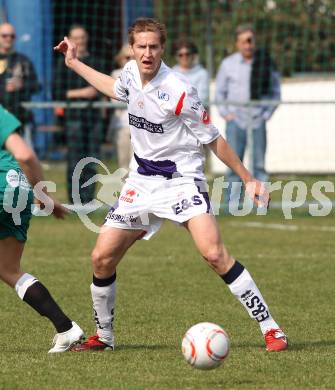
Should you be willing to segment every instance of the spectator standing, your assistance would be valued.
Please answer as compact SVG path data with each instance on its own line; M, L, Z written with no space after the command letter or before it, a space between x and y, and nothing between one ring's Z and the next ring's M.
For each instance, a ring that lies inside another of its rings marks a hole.
M15 50L14 46L16 37L16 33L14 27L8 23L4 23L0 25L0 102L7 110L11 112L19 119L22 124L18 132L22 133L25 124L33 122L33 117L31 111L25 110L21 105L22 102L31 100L32 95L40 90L40 87L34 67L29 58Z
M114 113L111 119L109 127L109 138L116 138L117 156L118 166L124 168L129 168L130 161L133 154L131 144L129 123L127 107L123 108L119 108L115 109ZM124 66L129 61L133 58L129 45L125 44L120 50L115 59L118 64L119 68L111 72L111 76L116 79L120 76Z
M207 70L200 64L198 62L198 50L196 45L191 41L186 39L182 39L176 43L175 48L175 52L177 63L173 68L174 70L179 72L183 74L193 86L197 89L199 98L206 108L208 107L209 97L209 79Z
M90 157L99 158L100 154L101 144L103 140L103 127L101 115L99 110L89 107L83 109L75 108L66 109L64 118L65 134L67 149L67 189L69 201L74 202L73 198L72 183L72 179L79 181L79 193L82 204L88 203L94 199L95 191L95 182L83 188L81 186L96 174L96 165L92 163L86 164L79 178L73 178L73 172L78 162L85 157ZM98 92L84 80L71 71L64 65L64 61L59 61L56 68L54 92L55 99L60 101L79 102L92 102L98 99ZM80 25L73 25L69 31L69 38L77 47L77 54L81 61L90 66L100 68L100 64L95 57L91 56L88 50L88 34L85 28Z
M236 30L236 44L237 52L229 56L222 61L216 79L216 100L218 104L219 113L227 121L226 134L226 139L243 162L247 141L248 129L252 130L252 162L253 174L259 181L268 181L268 176L265 170L266 136L266 123L271 117L277 106L262 104L251 107L223 103L227 101L242 103L247 103L251 100L280 100L280 77L274 62L266 50L256 49L255 31L251 25L240 25ZM239 178L229 169L228 178L229 185L225 201L231 201L238 202L239 196L237 186L232 192L232 183L240 182Z

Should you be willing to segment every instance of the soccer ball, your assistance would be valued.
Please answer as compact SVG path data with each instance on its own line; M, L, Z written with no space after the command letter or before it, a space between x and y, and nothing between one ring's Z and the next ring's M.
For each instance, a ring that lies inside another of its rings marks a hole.
M191 327L186 333L182 341L182 352L187 362L193 367L201 369L212 369L218 367L225 359L228 355L229 351L229 338L226 332L219 326L213 323L206 322L202 322Z

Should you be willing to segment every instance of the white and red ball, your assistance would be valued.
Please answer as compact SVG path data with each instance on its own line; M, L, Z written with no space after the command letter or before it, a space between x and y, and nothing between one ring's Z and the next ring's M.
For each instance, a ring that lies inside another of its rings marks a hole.
M182 352L187 362L193 367L201 369L212 369L218 367L225 359L228 355L230 342L227 333L219 326L213 323L206 322L202 322L191 327L186 333L182 341Z

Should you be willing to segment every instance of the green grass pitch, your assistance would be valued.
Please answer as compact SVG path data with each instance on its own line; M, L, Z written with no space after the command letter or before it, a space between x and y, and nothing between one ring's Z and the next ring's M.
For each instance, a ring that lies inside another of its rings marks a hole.
M118 269L118 292L115 327L117 346L115 352L47 355L54 332L52 326L17 298L16 294L4 285L0 285L1 308L0 343L0 389L147 389L277 389L334 388L335 359L334 304L335 257L334 252L334 212L331 217L315 218L299 215L291 221L284 221L278 213L265 217L250 216L242 218L224 217L219 219L225 243L237 259L246 265L256 280L274 315L289 336L290 346L288 351L275 354L266 353L259 329L217 276L202 261L186 231L167 222L158 234L148 242L138 242L129 252ZM31 228L23 262L24 270L32 273L45 283L65 311L82 326L89 336L94 331L89 287L91 280L90 252L97 236L84 228L75 215L59 222L49 218L34 218ZM191 368L183 359L180 348L182 335L191 325L202 321L211 321L222 325L230 335L231 343L230 356L222 366L215 370L206 372ZM295 225L297 230L282 230L244 224L255 221L267 224ZM102 221L104 216L98 215L95 220Z

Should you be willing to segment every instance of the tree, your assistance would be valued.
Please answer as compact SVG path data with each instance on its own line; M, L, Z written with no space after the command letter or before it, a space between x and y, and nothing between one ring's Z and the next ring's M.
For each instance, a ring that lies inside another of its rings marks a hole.
M201 61L205 65L207 61L205 48L208 31L212 33L214 69L217 69L222 59L225 55L234 51L235 41L234 32L237 25L241 23L251 22L255 27L258 45L267 47L276 61L279 69L284 75L288 76L296 72L333 72L335 68L335 11L335 3L331 0L209 0L205 1L193 0L184 1L176 0L156 0L154 4L157 17L167 24L169 35L169 40L167 46L167 62L174 63L171 53L172 41L176 40L180 35L186 35L192 38L199 48ZM211 12L211 25L208 29L208 12Z

